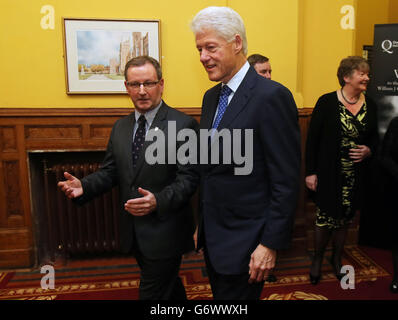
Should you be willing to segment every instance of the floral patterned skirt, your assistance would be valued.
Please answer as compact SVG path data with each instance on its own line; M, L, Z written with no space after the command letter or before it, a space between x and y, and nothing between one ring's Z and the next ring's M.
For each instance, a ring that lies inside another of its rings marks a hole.
M337 219L330 216L325 212L321 211L317 206L316 211L316 220L315 224L320 227L327 227L330 229L335 229L340 228L347 225L351 223L354 217L356 209L354 206L354 202L356 190L356 183L355 164L350 160L342 158L341 160L342 168L342 200L343 214L341 218Z

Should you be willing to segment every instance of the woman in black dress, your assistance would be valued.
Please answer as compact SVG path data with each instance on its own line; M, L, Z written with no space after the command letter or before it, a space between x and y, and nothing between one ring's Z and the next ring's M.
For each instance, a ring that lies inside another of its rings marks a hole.
M391 219L390 223L392 235L392 247L393 269L393 279L390 286L390 290L394 293L398 293L398 236L396 231L398 224L398 203L397 199L398 193L398 117L395 117L390 123L383 140L381 155L381 163L388 174L385 191L386 192L385 197Z
M378 140L377 117L377 112L375 103L363 93L367 90L369 66L366 60L361 57L351 56L341 61L337 74L341 89L326 94L320 97L313 111L307 138L306 151L306 184L316 205L315 250L310 272L310 279L312 284L317 284L321 277L321 269L324 252L331 237L333 235L333 249L331 262L336 278L341 279L341 257L348 228L354 217L356 211L360 209L363 183L361 181L371 155L375 153Z

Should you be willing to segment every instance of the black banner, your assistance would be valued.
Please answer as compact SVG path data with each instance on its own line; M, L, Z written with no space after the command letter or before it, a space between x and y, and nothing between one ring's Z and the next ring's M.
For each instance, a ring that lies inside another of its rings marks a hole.
M367 94L375 101L378 107L378 119L380 142L380 146L391 119L398 115L398 24L386 24L384 25L375 25L374 34L374 42L372 51L371 76ZM368 172L366 185L370 187L365 188L364 206L361 211L359 235L359 244L381 248L390 249L392 240L391 217L387 202L386 196L388 187L386 183L389 177L380 164L377 155L373 160Z
M380 24L375 25L374 34L374 43L372 53L373 54L371 70L371 79L368 90L368 94L374 99L378 106L379 110L379 118L380 138L383 138L385 132L392 118L398 115L398 24Z

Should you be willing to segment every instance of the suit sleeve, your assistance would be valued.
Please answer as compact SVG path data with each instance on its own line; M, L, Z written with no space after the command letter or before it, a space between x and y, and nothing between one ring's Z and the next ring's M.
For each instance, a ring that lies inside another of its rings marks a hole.
M394 159L392 155L394 146L397 144L393 142L398 138L398 117L392 120L385 134L383 141L381 153L381 164L394 179L396 181L398 181L398 163Z
M321 131L324 124L324 113L322 110L324 103L321 96L318 100L313 110L307 136L306 144L305 159L306 171L306 176L312 175L317 173L318 169L317 159L319 152L319 148L321 141Z
M378 148L380 141L378 123L378 116L377 106L375 102L370 98L366 97L368 103L370 108L372 108L371 119L369 122L371 122L371 130L369 142L368 148L369 147L372 153L372 157L373 157L377 154Z
M110 190L118 183L117 174L117 170L116 165L113 154L112 142L114 137L115 126L114 126L109 139L105 156L99 170L81 179L83 190L83 194L81 197L74 199L74 202L80 205L82 205L96 197Z
M271 95L265 106L262 106L265 113L265 122L261 127L261 137L264 149L267 178L270 182L270 204L267 215L267 221L264 228L260 242L267 247L274 249L280 249L288 247L290 242L294 215L297 203L299 189L301 157L300 136L297 107L291 94L286 88L281 87L271 94Z
M177 167L176 176L173 182L161 190L160 192L154 193L157 203L157 207L156 212L160 220L161 219L165 219L174 212L188 203L195 192L197 188L199 180L199 175L196 165L191 163L186 164L182 164L177 160ZM192 129L196 137L198 130L198 124L196 120L190 117L187 123L182 127L185 128ZM177 142L177 149L184 144L184 142Z

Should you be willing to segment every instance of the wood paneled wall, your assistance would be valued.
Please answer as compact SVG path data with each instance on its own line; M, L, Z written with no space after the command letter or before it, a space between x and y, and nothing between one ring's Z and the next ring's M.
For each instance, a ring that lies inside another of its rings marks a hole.
M62 151L84 151L105 150L110 132L115 121L121 117L130 113L132 109L60 109L2 108L0 112L0 268L28 267L33 265L36 260L36 248L39 244L35 243L35 225L31 205L31 190L29 174L29 152ZM308 246L308 231L313 228L313 219L312 214L306 214L310 207L306 198L304 183L304 168L302 168L302 185L296 214L292 250ZM302 137L302 159L304 160L304 144L312 108L299 109L299 121ZM180 110L194 117L199 121L201 108L180 108ZM43 192L43 190L33 190L33 192Z

